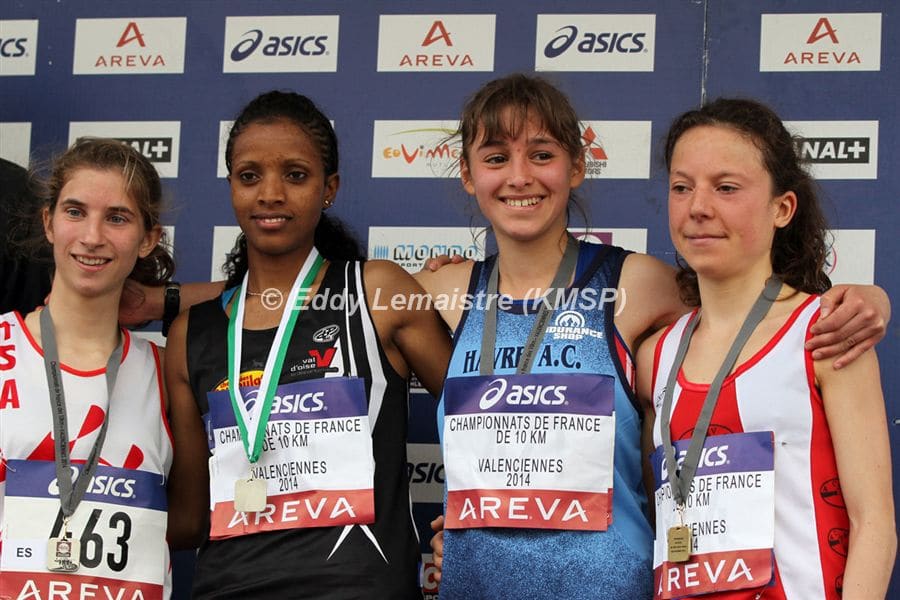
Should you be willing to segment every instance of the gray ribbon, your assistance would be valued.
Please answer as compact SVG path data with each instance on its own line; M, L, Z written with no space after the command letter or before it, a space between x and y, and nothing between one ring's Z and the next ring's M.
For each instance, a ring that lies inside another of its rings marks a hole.
M123 343L118 343L107 362L106 377L108 396L108 403L101 428L84 466L73 487L67 424L67 413L54 326L51 316L49 305L40 312L41 337L46 375L50 394L50 400L56 446L55 459L56 472L62 511L66 520L71 516L84 496L98 464L100 453L105 440L108 425L113 393L123 350Z
M701 452L712 416L723 382L733 367L743 347L757 326L765 316L781 290L782 282L774 276L767 281L764 289L753 305L715 377L710 385L690 441L689 447L680 470L677 467L670 427L673 393L679 372L685 358L692 335L700 319L695 317L687 325L681 339L667 380L661 412L661 435L664 449L666 466L676 505L683 506L687 497L698 466Z
M496 338L498 308L499 254L495 260L487 283L487 307L484 319L481 350L480 375L487 376L493 375L494 371L493 367ZM544 338L550 314L546 301L542 301L535 321L527 339L517 365L517 374L529 373L535 357L538 343ZM565 252L547 293L548 295L555 290L564 289L574 273L577 264L578 250L578 242L571 236L567 235L567 243Z

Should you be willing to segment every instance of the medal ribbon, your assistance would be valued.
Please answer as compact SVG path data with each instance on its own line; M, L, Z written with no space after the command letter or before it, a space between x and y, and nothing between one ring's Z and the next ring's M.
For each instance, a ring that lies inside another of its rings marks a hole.
M112 403L112 396L123 351L123 344L120 340L108 359L105 372L107 388L107 404L101 428L84 465L73 486L67 423L67 411L54 326L48 305L40 313L41 338L46 376L50 393L50 400L56 450L54 454L61 508L66 521L73 514L86 492L87 487L95 472L106 435Z
M480 375L485 376L493 375L494 371L493 367L497 325L499 274L499 254L494 262L487 284L487 296L488 306L485 313L481 348ZM544 337L551 311L548 309L546 301L542 301L532 328L523 348L523 352L517 364L517 374L529 373L535 357L538 344ZM573 275L577 265L578 243L572 236L568 235L566 249L549 289L544 299L555 290L564 288Z
M288 346L301 309L324 260L313 246L294 281L285 303L283 313L267 358L256 399L252 409L248 410L240 390L239 380L242 351L242 340L246 290L248 284L249 270L245 275L242 284L235 294L230 315L227 338L229 393L234 413L249 462L254 465L258 460L275 393Z
M666 384L661 412L661 435L664 449L666 466L674 498L677 506L683 506L689 493L691 484L698 467L701 452L716 403L724 380L733 367L743 347L755 329L765 316L781 290L782 283L777 277L771 276L750 310L709 388L696 424L693 431L688 449L680 470L677 466L670 428L673 394L679 372L685 358L692 335L700 319L699 314L687 324L679 344Z

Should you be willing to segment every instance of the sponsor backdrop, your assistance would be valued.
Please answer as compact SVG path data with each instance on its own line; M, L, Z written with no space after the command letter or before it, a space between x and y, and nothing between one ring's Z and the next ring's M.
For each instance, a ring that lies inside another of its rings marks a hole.
M722 95L752 95L773 105L802 140L799 146L821 182L835 232L830 265L835 282L878 283L900 299L900 273L890 257L900 255L896 144L878 142L900 138L896 98L900 77L900 8L887 0L757 1L723 0L591 1L395 1L391 2L177 1L96 3L65 0L5 0L0 8L0 156L27 166L85 134L117 137L139 148L157 167L175 206L167 219L175 238L179 280L218 278L222 258L236 236L222 158L223 140L237 111L256 94L272 88L294 89L312 97L332 120L341 141L342 185L334 212L356 230L374 258L390 259L413 271L428 257L443 253L484 256L483 222L456 179L459 145L449 138L464 99L486 80L514 71L539 71L567 91L583 118L589 177L580 191L588 220L572 217L581 234L672 260L666 225L666 186L659 141L672 117L705 99ZM434 594L433 568L427 562L428 521L439 512L444 472L437 445L433 397L413 389L408 467L423 544L425 593ZM883 368L896 464L900 464L897 390L900 380L897 368ZM897 317L879 351L883 366L897 365L900 358L900 321ZM178 571L182 594L189 568Z

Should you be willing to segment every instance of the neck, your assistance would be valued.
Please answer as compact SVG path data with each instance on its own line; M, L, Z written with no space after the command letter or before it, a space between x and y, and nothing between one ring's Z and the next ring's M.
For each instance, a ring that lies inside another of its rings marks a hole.
M772 275L771 268L723 280L710 280L698 275L698 284L700 292L703 319L700 324L720 330L727 330L739 328L756 300L764 289L767 279Z
M500 279L499 286L501 292L516 298L533 297L536 289L540 295L548 289L558 269L567 245L567 234L564 230L555 235L548 235L539 240L522 241L498 238L498 263Z
M248 279L248 291L255 293L260 293L268 289L276 289L284 294L288 293L312 248L311 243L310 246L289 254L273 256L269 255L263 256L249 248L248 255L249 274Z
M80 368L98 367L98 356L108 357L119 341L118 309L121 292L92 298L87 298L72 292L62 285L55 285L52 290L48 304L51 312L60 360L65 363Z

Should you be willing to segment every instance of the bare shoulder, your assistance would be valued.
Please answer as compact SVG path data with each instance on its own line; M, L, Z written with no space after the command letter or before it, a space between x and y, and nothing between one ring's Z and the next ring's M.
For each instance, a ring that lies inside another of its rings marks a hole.
M460 263L443 265L438 271L423 270L413 274L421 286L434 297L441 294L466 293L474 264L473 260Z
M464 297L468 292L469 281L472 273L474 261L466 261L461 263L444 265L436 272L424 270L415 274L416 279L434 301L434 306L447 326L454 332L463 315Z
M655 257L645 254L635 252L627 256L623 264L620 279L620 286L630 282L652 282L662 278L666 279L666 283L671 282L674 286L674 277L675 271L674 267L666 263Z
M659 341L663 336L665 329L660 329L643 340L640 344L635 355L637 378L637 389L639 398L645 405L652 406L652 383L654 364L655 349Z
M382 289L381 293L399 291L421 289L412 275L394 262L386 260L369 260L364 263L363 276L368 292L372 293L376 289Z
M673 267L654 257L644 254L635 253L630 255L625 259L619 281L619 293L616 305L616 326L628 345L632 347L644 336L673 321L689 309L681 301Z

